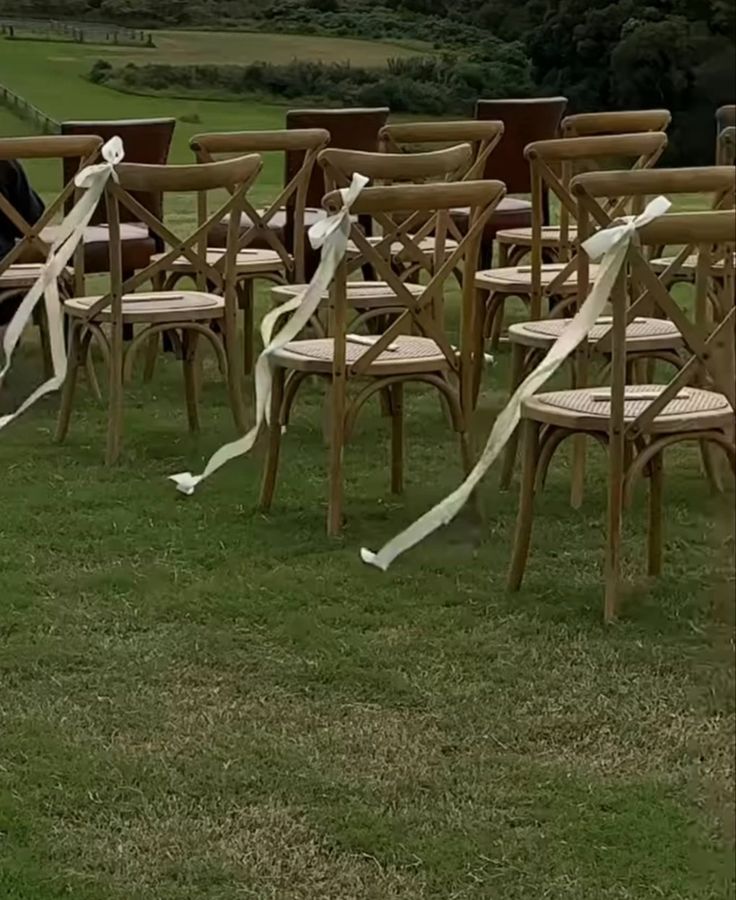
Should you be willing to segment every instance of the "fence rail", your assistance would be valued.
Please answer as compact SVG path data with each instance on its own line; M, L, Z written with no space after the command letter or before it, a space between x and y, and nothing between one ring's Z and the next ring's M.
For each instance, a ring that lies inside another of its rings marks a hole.
M56 134L61 132L60 124L22 97L4 86L0 84L0 104L6 107L18 117L33 124L42 134Z
M40 19L8 16L0 16L0 34L9 40L67 41L80 43L109 44L120 46L155 47L152 34L143 30L94 22L82 22L67 20Z

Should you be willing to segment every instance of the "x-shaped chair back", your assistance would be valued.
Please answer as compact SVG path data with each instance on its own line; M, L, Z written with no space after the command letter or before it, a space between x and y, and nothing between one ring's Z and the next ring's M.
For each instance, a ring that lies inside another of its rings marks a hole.
M275 199L264 209L258 210L249 199L245 198L244 209L251 226L240 235L239 249L244 249L258 241L263 241L280 256L290 281L303 281L305 276L305 213L308 189L318 155L329 143L330 135L325 129L315 128L256 132L200 134L192 138L190 145L199 162L210 163L219 158L236 155L278 152L285 154L302 154L300 166L292 174ZM285 241L279 239L279 229L270 227L276 216L283 214L286 210ZM206 208L200 210L200 217L206 217L207 211Z
M690 200L695 195L702 197L702 205L713 210L733 209L736 201L736 170L732 166L672 169L659 169L632 171L613 171L583 174L574 178L571 185L571 192L577 204L578 238L581 243L596 228L610 226L616 217L611 210L612 201L622 196L630 197L641 208L649 198L660 195L674 196L686 194ZM677 278L686 260L697 252L697 246L685 243L657 277L664 287L671 285ZM633 288L637 280L632 277L630 287L633 298L630 316L645 313L650 303L648 290L641 293ZM578 304L586 297L588 285L587 256L581 252L578 257ZM606 348L610 339L610 334L601 339L600 349ZM705 310L696 309L696 316L705 315Z
M373 185L389 185L457 182L473 163L473 148L467 143L441 150L413 154L395 153L376 153L342 150L328 148L320 153L318 160L324 171L327 191L348 187L355 172L366 176ZM411 271L422 269L431 272L436 270L444 258L450 222L450 209L438 209L421 212L412 206L395 210L391 214L378 212L372 219L383 238L378 246L387 259L393 256L409 266ZM429 236L434 236L434 252L430 258L420 248L420 242ZM360 253L352 259L349 265L350 271L355 271L369 263ZM389 234L393 234L393 241L386 240ZM454 239L461 240L463 236L458 233ZM401 248L399 253L395 253L397 243Z
M671 113L665 109L652 109L648 110L614 111L577 114L565 117L561 124L561 133L563 137L579 137L666 131L671 122Z
M365 188L350 210L356 215L366 215L386 229L382 241L390 245L394 241L409 242L416 239L410 236L413 219L423 220L458 207L469 208L471 212L469 230L442 262L418 295L410 291L395 272L381 247L370 244L358 222L352 222L351 235L362 257L391 288L403 310L352 367L349 374L360 375L401 335L413 332L433 340L453 370L459 372L461 363L441 323L431 312L436 297L441 295L444 284L458 266L464 263L467 271L475 271L484 227L505 193L505 186L499 181L471 181L443 184L395 185ZM348 264L344 259L330 289L330 333L335 338L335 370L345 372L345 349L348 314L347 292ZM472 277L463 280L462 313L464 329L473 321L474 288ZM325 196L324 205L330 213L339 210L342 202L339 191ZM414 212L396 222L396 214L405 214L409 210Z
M612 325L610 331L612 370L611 406L612 428L620 430L628 440L636 440L671 401L676 400L683 389L694 383L705 384L726 397L732 409L736 406L736 390L734 366L734 342L736 319L733 252L736 245L736 211L730 210L668 214L638 230L638 240L630 245L627 255L627 269L645 289L661 315L675 324L680 332L684 347L685 362L662 391L643 401L634 418L624 426L624 414L627 350L626 329L635 313L635 305L627 305L627 272L621 272L612 296ZM706 308L706 295L713 277L713 265L716 259L724 259L723 271L719 274L719 314L712 318L697 315L694 321L686 315L650 265L643 248L684 243L692 246L698 254L695 307L702 310ZM698 421L696 416L691 424L681 423L672 429L696 430Z
M575 222L577 206L570 192L570 181L578 172L604 168L614 160L619 168L622 161L629 161L632 170L647 169L654 165L666 147L668 137L662 132L557 139L532 143L526 147L525 154L529 162L532 182L531 317L536 319L541 313L543 250L542 238L544 193L548 191L558 199L560 207L560 259L564 263L544 291L549 296L554 296L576 270L576 256L573 250L578 241L571 238L571 225ZM627 211L632 201L626 196L620 196L609 200L608 211L613 218Z
M79 193L72 176L52 201L36 223L29 223L0 192L0 210L19 231L20 237L12 248L0 261L0 274L8 271L12 265L31 261L45 260L49 252L50 246L41 236L42 230L53 223L54 219L63 211L65 204ZM78 158L79 167L73 174L96 161L103 141L95 136L37 136L29 137L0 139L0 160L24 161L48 159ZM75 271L79 272L80 286L83 269L83 247L81 243L75 254Z
M110 290L87 310L86 318L91 319L109 307L113 324L122 320L122 296L168 271L175 260L185 257L192 267L194 277L201 290L210 285L224 297L226 306L235 308L240 216L244 208L246 195L261 170L262 162L258 154L197 165L171 165L121 164L116 167L117 181L110 179L104 191L110 232ZM180 193L197 193L200 207L204 202L202 197L209 192L227 190L227 199L210 216L199 222L190 234L180 237L135 199L133 193L141 192ZM120 236L120 208L133 212L168 249L146 267L123 281ZM213 264L207 261L207 235L214 225L230 214L227 245L223 256Z

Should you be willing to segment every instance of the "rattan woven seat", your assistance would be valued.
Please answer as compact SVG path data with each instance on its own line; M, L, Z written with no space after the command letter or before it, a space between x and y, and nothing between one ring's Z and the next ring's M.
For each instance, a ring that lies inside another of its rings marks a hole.
M536 394L523 403L523 416L542 423L562 427L573 427L577 430L608 432L611 419L610 389L593 387ZM648 434L730 428L734 423L734 414L728 400L722 393L692 387L682 389L653 420L643 433ZM652 400L665 389L666 385L627 385L625 389L624 410L624 423L631 423L651 405Z
M235 263L235 268L238 273L256 274L263 272L284 272L284 263L278 253L272 250L257 248L246 248L238 251ZM182 256L167 264L167 270L181 274L194 272L195 267L190 260ZM221 261L226 251L224 247L207 248L206 255L207 264L214 266ZM156 262L163 258L163 254L158 254L152 257L152 262Z
M499 268L476 272L475 285L479 290L514 294L519 292L523 299L532 292L532 270L530 266ZM541 285L542 289L548 288L566 266L561 263L552 263L541 266ZM574 294L577 289L577 273L573 272L565 281L555 288L556 293ZM589 267L591 281L595 279L598 267L594 265Z
M683 277L689 280L694 279L697 266L697 255L692 254L680 263L676 270L676 277ZM676 260L676 256L668 256L654 259L650 261L650 265L655 272L661 273L668 269ZM717 275L723 272L724 266L724 260L718 260L713 263L711 269L712 273Z
M43 269L43 264L27 263L13 265L7 270L0 272L0 291L26 290L34 284L40 275ZM65 271L67 275L72 275L72 270L68 268Z
M392 307L397 306L397 299L394 290L384 281L356 281L347 283L347 299L350 306L361 309L370 309L383 306ZM271 293L272 299L278 303L285 302L305 290L306 284L290 284L273 287ZM406 289L414 296L421 296L424 289L422 285L410 283L405 283ZM327 299L329 291L324 291L323 299Z
M499 244L508 244L516 246L531 246L533 237L533 229L529 228L518 228L501 230L496 233L496 239ZM558 248L560 243L561 235L560 225L550 225L541 227L541 246L545 248ZM572 242L577 237L577 229L572 225L568 230L568 237Z
M400 241L392 241L390 248L390 255L401 261L411 262L413 258L408 252L404 244ZM435 251L436 241L434 236L428 236L416 242L416 246L425 256L432 256ZM455 239L445 238L442 242L445 257L449 256L458 246L458 243ZM361 253L353 241L350 241L348 245L348 254L355 255ZM383 239L381 236L372 236L367 238L368 242L373 246L378 246Z
M365 374L369 376L414 373L441 373L449 370L449 362L433 340L417 336L398 336L387 349L372 362ZM332 371L334 355L334 342L332 338L293 341L272 355L274 362L293 369L328 373ZM346 340L346 363L354 366L370 347L360 339L352 340L349 335Z
M122 317L125 322L136 323L150 323L162 321L169 323L174 327L178 321L208 321L223 316L225 305L223 298L212 294L190 291L125 293L122 298ZM92 307L101 299L101 295L76 297L64 301L64 308L69 315L84 318ZM111 322L111 312L109 307L95 314L94 319L101 322Z
M631 352L661 349L676 349L682 345L681 335L675 324L666 319L637 317L627 327L627 343ZM547 319L513 324L508 329L509 342L542 349L549 347L562 333L569 324L570 319ZM593 344L611 329L611 318L603 318L588 333L588 342Z

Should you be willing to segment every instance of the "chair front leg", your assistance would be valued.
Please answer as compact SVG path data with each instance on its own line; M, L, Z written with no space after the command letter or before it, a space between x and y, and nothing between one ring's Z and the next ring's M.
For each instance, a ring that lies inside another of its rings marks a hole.
M519 590L524 576L530 545L534 511L534 502L537 478L536 476L539 457L539 446L540 424L532 419L522 420L523 459L519 502L512 554L508 575L508 588L513 591Z

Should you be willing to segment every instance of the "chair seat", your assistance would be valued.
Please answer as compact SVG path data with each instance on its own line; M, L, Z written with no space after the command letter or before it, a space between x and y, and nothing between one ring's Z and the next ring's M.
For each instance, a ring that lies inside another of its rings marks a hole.
M144 292L124 295L122 304L123 320L132 323L184 322L191 321L206 321L224 316L224 299L212 294L189 291L168 291L166 292ZM103 295L70 298L64 301L64 309L70 315L82 318ZM109 322L111 317L109 307L96 315L93 320L101 322Z
M531 293L532 287L531 266L520 266L518 267L503 267L476 272L475 285L481 290L523 294ZM542 265L541 285L543 289L547 289L565 267L565 263L551 263ZM554 291L559 294L573 294L577 289L577 271L572 271L564 283L558 286ZM595 278L599 267L594 264L589 266L589 277L592 282Z
M43 269L43 263L20 263L12 265L8 270L0 273L0 293L9 290L28 290L37 280ZM65 274L71 276L74 272L69 268L65 268Z
M143 223L120 223L122 266L125 273L145 268L149 264L151 257L156 251L156 243ZM85 273L90 274L109 272L109 227L105 225L95 225L86 227L83 237ZM42 238L49 243L53 243L58 232L58 226L49 226L41 231Z
M492 214L484 229L484 238L493 239L499 230L531 227L532 221L532 207L531 202L523 199L507 196L502 199ZM468 208L456 208L451 211L451 217L462 233L467 232L470 212Z
M532 227L499 230L496 234L496 239L499 243L517 246L532 246ZM549 248L556 248L560 246L561 232L560 226L555 225L541 227L541 246ZM569 241L573 241L577 234L577 229L572 225L568 230Z
M677 274L690 280L694 279L697 266L698 255L690 255L680 263L677 269ZM669 256L651 260L650 265L653 270L658 273L664 272L675 260L677 256ZM724 268L724 260L722 259L713 263L711 269L711 273L715 275L722 275ZM736 265L736 254L733 261Z
M608 430L611 411L610 388L583 388L536 394L522 403L522 416L547 424L575 430L584 430L604 432ZM691 387L687 387L680 390L676 398L669 402L647 429L647 433L666 433L707 429L717 429L733 427L733 411L726 397L719 393ZM647 408L652 401L652 394L663 390L665 385L628 385L625 390L624 417L626 422L631 422ZM637 395L646 395L638 400Z
M392 341L390 348L381 353L364 374L371 376L414 373L446 372L450 364L434 340L417 336L398 336ZM330 338L293 341L271 356L273 363L285 368L324 373L332 372L334 349L334 340ZM370 348L362 342L352 341L348 338L346 345L346 361L348 366L354 365Z
M392 257L409 261L413 258L412 254L408 252L406 246L400 241L396 241L391 243L390 252ZM420 252L426 256L432 256L435 251L436 239L434 236L429 236L417 241L416 245ZM458 247L458 242L450 238L446 238L444 242L444 248L446 257L452 254ZM348 254L352 256L358 255L360 251L353 241L349 241L348 246ZM371 245L376 246L381 242L382 238L379 236L372 236L367 239Z
M627 327L626 334L628 348L632 351L639 351L663 349L680 349L683 344L681 335L674 323L665 319L637 317ZM546 319L512 324L508 329L509 342L535 348L543 349L551 346L569 324L571 319ZM591 330L588 336L589 343L594 343L610 330L612 322L611 317L602 317Z
M268 249L248 248L238 251L236 262L237 271L244 274L271 273L282 273L285 269L285 263L276 251ZM196 271L194 266L186 257L181 256L171 262L166 266L168 271L183 273L191 273ZM224 247L207 248L206 256L207 264L214 266L222 259L226 251ZM155 262L163 258L165 254L155 254L150 261Z
M267 229L274 232L276 237L284 246L289 247L291 238L286 224L291 222L284 208L276 211L266 224ZM227 244L230 216L228 213L209 233L209 239L214 246ZM304 224L307 229L317 221L326 216L326 212L322 209L311 207L305 207ZM241 213L240 224L240 234L244 233L254 226L253 220L245 213ZM259 215L263 215L267 210L258 208ZM257 239L252 246L260 246Z
M357 281L348 283L347 297L349 305L359 309L371 309L379 307L390 307L403 306L402 302L397 300L394 290L386 282ZM272 299L278 303L282 303L301 293L306 288L305 284L292 284L275 286L271 291ZM421 284L405 283L405 287L413 296L420 296L425 289ZM329 291L325 291L322 299L327 299Z

